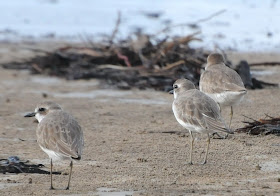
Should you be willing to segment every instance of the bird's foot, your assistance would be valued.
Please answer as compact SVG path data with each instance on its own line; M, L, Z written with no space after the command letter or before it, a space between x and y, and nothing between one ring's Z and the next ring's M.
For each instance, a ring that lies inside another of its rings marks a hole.
M50 190L54 190L56 189L52 186L51 185Z
M202 162L201 165L204 165L208 162L206 160Z
M192 165L194 164L190 161L191 162L187 162L187 165Z
M229 136L228 135L227 133L225 136L222 136L216 132L212 134L212 138L215 139L225 139ZM216 137L215 138L215 136L216 136Z

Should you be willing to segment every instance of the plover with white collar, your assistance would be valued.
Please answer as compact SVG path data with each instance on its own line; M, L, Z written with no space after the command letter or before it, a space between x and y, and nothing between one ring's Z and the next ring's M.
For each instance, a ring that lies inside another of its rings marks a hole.
M65 190L69 189L71 176L72 172L73 163L73 159L77 160L81 160L82 151L84 144L83 133L81 128L78 122L68 113L62 110L62 108L57 104L53 102L43 102L38 104L34 112L25 115L25 117L35 117L39 123L36 132L37 137L37 141L40 147L44 152L48 154L51 162L51 169L50 173L51 179L51 184L50 189L54 189L52 179L53 161L70 160L70 171L69 175L68 184Z
M247 92L246 88L245 88L241 78L236 71L230 68L225 65L223 56L218 53L214 53L209 55L207 59L207 63L205 68L205 72L203 72L200 78L199 86L200 90L209 96L217 102L221 108L229 106L231 107L230 118L229 129L231 125L233 114L233 106L238 104L244 97Z
M191 141L190 164L192 164L192 153L194 141L193 132L199 133L203 133L207 134L207 146L204 160L201 164L206 164L209 149L210 139L209 133L222 132L228 133L232 133L227 127L222 118L220 113L218 104L211 98L202 92L196 89L193 83L186 79L177 79L173 85L173 90L169 92L174 94L174 100L172 105L172 109L176 119L181 125L189 131L191 137Z

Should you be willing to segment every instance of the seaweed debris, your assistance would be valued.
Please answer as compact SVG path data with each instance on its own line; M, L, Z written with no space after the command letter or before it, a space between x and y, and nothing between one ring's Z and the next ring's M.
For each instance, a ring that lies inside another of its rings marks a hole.
M244 121L242 122L248 124L246 125L242 128L237 129L236 132L241 133L241 132L250 134L251 135L265 135L274 134L278 136L280 136L280 117L272 117L268 115L267 114L265 119L263 119L255 120L251 118L244 116L247 118L251 120L252 121Z
M28 165L29 161L22 161L16 156L11 156L6 159L0 159L0 173L6 174L7 173L17 173L15 174L22 173L29 173L46 174L50 174L50 172L40 169L44 167L44 165L42 164L29 164ZM53 172L53 174L61 174L61 172Z

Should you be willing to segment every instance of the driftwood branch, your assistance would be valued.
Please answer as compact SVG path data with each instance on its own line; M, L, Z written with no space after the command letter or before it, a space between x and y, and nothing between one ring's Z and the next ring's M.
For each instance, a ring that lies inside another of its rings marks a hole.
M202 19L200 19L194 23L196 24L210 20L215 17L222 14L228 10L225 9L223 9L219 11L214 13L207 17Z
M280 65L280 62L260 62L258 63L251 63L248 65L253 66L273 66Z
M91 37L87 34L79 34L80 39L84 41L83 42L90 46L90 47L94 48L95 46L95 45Z
M197 32L196 32L190 35L183 37L180 38L173 41L167 42L164 44L164 52L163 50L164 54L165 54L173 48L174 48L175 45L184 44L190 43L189 42L194 40L201 41L201 39L196 38L195 35L202 33L199 31Z
M168 26L156 33L156 35L162 33L164 33L168 31L172 28L180 27L189 26L193 26L206 21L210 20L216 16L223 14L223 13L227 11L224 9L222 10L221 10L212 14L209 16L205 18L203 18L191 23L184 23L172 25Z
M32 51L37 53L50 54L50 52L42 49L36 48L25 47L21 47L21 49L24 49Z
M114 42L114 40L119 30L119 27L121 23L121 13L119 10L118 14L114 30L113 29L112 35L111 35L109 40L110 48L111 48Z

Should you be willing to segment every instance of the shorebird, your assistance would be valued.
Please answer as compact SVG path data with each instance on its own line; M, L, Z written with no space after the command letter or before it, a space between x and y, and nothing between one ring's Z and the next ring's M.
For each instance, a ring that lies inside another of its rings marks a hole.
M40 147L49 157L51 162L50 175L51 181L51 185L50 189L54 189L52 179L53 161L70 160L70 170L68 182L66 189L67 190L69 189L71 176L72 172L73 163L73 159L77 160L81 159L83 144L84 146L83 134L82 130L80 126L76 120L68 113L62 110L62 109L57 103L51 102L43 102L38 104L34 112L25 115L25 117L35 117L39 123L36 132L37 137L37 141Z
M218 104L212 99L201 91L197 90L192 82L186 79L177 79L173 85L173 90L169 92L174 95L174 100L172 105L172 109L176 119L184 128L188 129L191 137L191 141L190 164L192 164L192 155L194 140L192 132L194 132L207 134L207 145L206 152L203 164L207 163L207 157L209 149L210 139L209 133L222 132L231 133L224 122L222 118L220 113Z
M236 71L230 68L225 65L223 56L218 53L214 53L209 55L207 59L207 63L205 68L205 72L203 72L200 78L199 86L200 90L209 96L213 99L219 104L220 108L229 106L231 107L229 127L230 129L233 115L233 106L239 104L239 103L247 92L246 88L245 88L241 78Z

